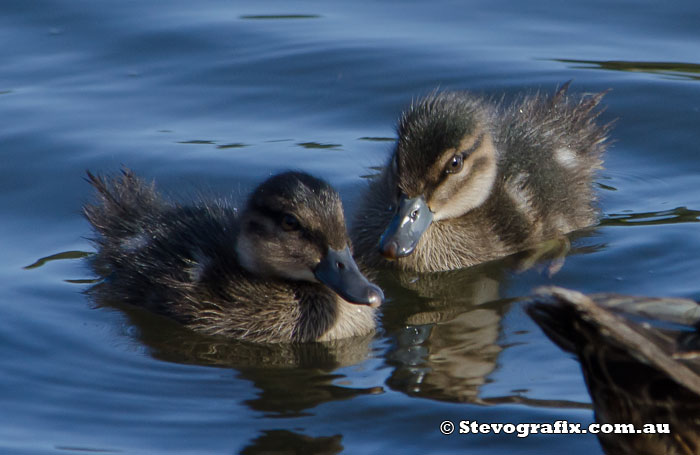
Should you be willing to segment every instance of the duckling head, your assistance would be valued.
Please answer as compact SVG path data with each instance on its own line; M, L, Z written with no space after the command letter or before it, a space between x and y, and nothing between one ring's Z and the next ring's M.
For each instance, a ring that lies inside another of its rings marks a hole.
M395 215L380 240L380 249L385 258L394 259L411 254L425 231L435 222L459 217L481 205L490 195L497 173L497 151L490 128L490 112L480 101L465 93L455 92L445 92L430 95L414 104L402 114L398 127L398 141L388 169L390 183L395 189Z
M351 254L349 237L347 233L340 197L330 185L323 181L301 172L287 172L273 176L259 186L250 197L242 217L236 248L239 262L246 270L255 275L288 280L322 283L348 302L376 307L382 303L384 297L380 288L369 282L359 269Z

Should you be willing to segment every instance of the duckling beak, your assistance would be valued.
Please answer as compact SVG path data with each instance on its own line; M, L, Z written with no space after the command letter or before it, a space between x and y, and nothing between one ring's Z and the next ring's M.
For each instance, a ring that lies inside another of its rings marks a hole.
M383 291L377 286L368 281L360 271L347 246L342 250L336 250L329 248L325 256L314 270L315 277L347 301L356 304L368 305L375 308L381 305L384 299Z
M427 205L422 195L411 199L404 196L401 200L398 210L380 240L380 251L385 258L394 260L411 254L415 248L421 236L429 226L433 219L433 214Z

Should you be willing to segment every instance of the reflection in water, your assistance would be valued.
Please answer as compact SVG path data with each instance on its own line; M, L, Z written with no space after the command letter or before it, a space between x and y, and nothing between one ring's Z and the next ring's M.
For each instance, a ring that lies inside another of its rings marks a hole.
M37 260L33 263L24 267L25 270L29 270L41 267L52 261L59 260L81 259L85 257L90 256L92 253L80 251L66 251L43 257Z
M655 212L630 213L624 214L608 214L600 223L601 226L656 225L695 222L700 221L700 211L687 209L686 207L678 207L673 209Z
M256 398L244 402L253 410L260 411L272 416L294 417L304 415L304 411L325 403L345 400L364 395L371 395L383 393L382 387L355 388L336 385L333 383L345 377L326 370L314 368L273 369L265 368L237 368L240 373L240 377L250 380L261 391Z
M574 64L572 68L582 68L586 69L595 68L607 70L620 71L640 72L656 74L661 74L685 79L696 80L700 80L700 64L676 62L647 62L625 61L606 61L584 60L560 59L553 59L553 61Z
M533 267L552 272L551 258L561 267L564 253L575 254L587 253L599 249L601 245L585 246L561 251L559 243L550 241L532 249L501 259L466 269L434 273L423 273L392 271L393 282L388 279L380 281L395 303L385 305L383 322L388 334L395 339L395 347L387 354L387 360L395 369L387 382L390 387L410 395L446 401L469 402L492 404L511 402L522 403L526 401L520 396L503 397L484 399L479 398L479 390L497 366L498 357L504 348L499 342L502 316L507 312L511 301L501 298L500 289L508 273ZM547 400L530 400L529 404L550 407L581 407L581 403L575 403ZM569 236L564 242L567 246L576 239L590 234L593 230L583 230Z
M178 144L193 145L214 145L218 149L227 149L242 148L247 147L250 145L240 142L229 143L223 144L217 144L217 142L213 140L195 139L191 140L177 141Z
M357 139L360 140L367 141L382 142L396 142L398 138L392 137L376 137L364 136Z
M587 297L580 293L559 288L545 288L530 301L528 312L550 338L563 349L578 355L599 423L631 423L639 430L651 423L658 430L658 424L669 424L670 433L622 435L618 434L598 434L601 443L607 454L700 454L700 305L693 301L684 299L653 299L604 294Z
M276 20L299 19L315 19L323 17L315 14L277 14L275 15L263 14L261 15L244 15L240 16L241 19L250 20Z
M215 145L216 143L215 141L209 140L202 140L196 139L194 140L179 141L176 143L180 144L197 145Z
M258 396L245 402L251 409L277 415L297 415L324 402L342 400L360 395L382 393L382 387L356 388L334 385L343 376L331 373L339 367L354 365L363 361L369 356L372 335L320 343L288 344L261 344L201 335L185 328L168 318L123 303L97 300L105 295L96 285L87 292L94 299L97 306L116 308L127 316L131 325L135 328L140 342L147 347L154 358L179 363L232 368L238 371L240 377L251 381L259 390Z
M507 303L499 300L499 287L502 280L502 266L498 263L492 263L463 270L429 274L394 272L403 288L388 291L388 295L393 295L395 304L386 306L384 313L384 327L395 340L395 346L387 355L387 360L395 369L387 382L389 386L410 395L449 401L475 401L480 387L486 381L486 377L495 369L501 348L497 343L500 331L500 321L507 308Z
M297 143L298 146L308 149L336 149L341 147L341 144L327 143L321 143L311 141L313 142L307 142Z
M66 260L81 259L89 256L94 253L79 251L67 251L59 253L40 258L30 265L23 267L24 270L30 270L42 267L50 262L60 260ZM75 284L94 284L100 282L102 279L64 279L65 282Z
M265 454L274 455L306 454L313 455L331 455L341 453L344 447L341 443L342 439L342 434L326 437L312 437L285 430L265 430L262 435L256 438L245 448L241 451L241 455L261 455Z
M248 147L248 145L244 143L237 142L235 143L230 143L219 145L216 146L217 149L226 149L239 148Z

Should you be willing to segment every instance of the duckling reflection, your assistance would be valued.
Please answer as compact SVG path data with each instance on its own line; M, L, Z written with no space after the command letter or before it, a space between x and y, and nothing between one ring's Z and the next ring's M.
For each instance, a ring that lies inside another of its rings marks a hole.
M239 453L242 455L282 455L297 454L320 455L330 455L342 453L344 447L342 444L342 435L313 437L286 430L264 430L262 435L258 436L246 447Z
M671 433L641 434L598 434L601 443L607 454L700 454L700 303L685 299L661 299L603 294L587 296L577 292L559 288L542 288L531 300L527 310L549 338L564 350L578 356L595 409L596 419L599 423L631 423L639 430L650 424L657 430L667 423Z
M501 291L508 286L508 278L513 270L519 270L524 262L531 263L531 252L526 251L465 269L443 272L424 273L393 270L384 270L378 277L393 301L384 307L382 319L385 332L395 339L395 346L386 359L395 369L388 381L388 385L409 395L446 401L471 402L483 404L520 403L543 407L582 407L581 403L557 400L540 400L516 395L482 398L479 392L497 366L499 357L504 348L502 318L509 309L512 300L502 298ZM572 248L569 254L584 254L596 250L597 245ZM544 262L534 265L545 267Z
M99 307L116 309L128 318L127 326L130 336L137 339L138 345L147 348L149 356L164 361L229 369L238 377L251 382L257 390L256 395L247 400L246 404L250 409L276 416L297 416L323 403L349 399L356 396L382 393L382 387L356 387L336 384L343 376L335 372L339 368L359 364L369 358L373 334L368 335L316 343L256 343L203 334L190 330L171 319L119 301L103 300L109 295L93 287L87 291Z
M451 270L470 266L514 253L595 223L597 218L592 180L600 166L609 127L595 123L600 111L595 109L604 94L572 100L567 97L568 83L550 97L540 95L528 96L509 106L488 101L464 92L434 93L414 104L403 113L399 121L397 145L382 175L370 185L354 223L352 235L361 259L371 265L388 264L399 269L425 272Z
M394 288L383 280L388 291L400 304L385 306L383 313L383 326L388 335L395 339L395 346L387 356L387 361L395 368L386 384L409 395L446 401L471 402L477 401L480 387L486 382L488 375L497 367L497 360L502 348L498 343L501 327L501 319L507 308L507 302L499 299L499 292L504 270L501 264L491 263L463 270L430 274L398 273L400 285Z
M167 316L200 333L266 343L324 341L369 334L375 327L375 309L383 299L383 292L363 276L352 257L340 197L327 183L303 173L289 172L270 177L253 192L244 211L240 214L226 202L201 202L193 207L168 203L150 186L127 170L120 178L104 179L88 174L90 183L97 189L97 203L85 205L84 214L98 234L98 252L93 261L94 269L108 280L99 289L110 298L136 305Z

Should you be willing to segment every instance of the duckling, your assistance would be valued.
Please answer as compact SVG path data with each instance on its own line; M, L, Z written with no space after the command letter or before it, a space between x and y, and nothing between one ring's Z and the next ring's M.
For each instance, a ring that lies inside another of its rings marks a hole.
M578 292L554 287L538 289L536 296L530 297L526 310L549 338L565 351L575 354L580 361L599 423L632 423L639 430L650 424L665 424L671 432L652 434L598 434L606 453L625 454L700 454L700 320L700 303L686 299L635 297L605 294L587 296Z
M531 248L542 242L593 224L598 220L592 181L596 172L601 166L609 125L599 126L595 120L601 111L596 109L604 93L571 101L567 95L568 82L552 96L537 94L524 97L512 104L494 103L467 92L435 92L413 104L401 116L398 127L398 141L386 167L378 178L371 182L353 225L352 235L359 257L375 267L389 262L398 269L422 272L442 271L466 267Z
M97 202L84 205L84 214L98 235L95 241L98 250L92 262L93 268L106 279L98 291L101 299L127 302L167 316L200 333L265 343L326 341L368 334L375 328L375 309L383 300L383 292L362 274L352 256L340 198L329 184L302 172L287 172L271 177L255 189L241 214L226 201L202 202L188 206L168 202L157 193L153 183L148 184L128 170L119 177L104 178L88 173L88 180L97 191Z

